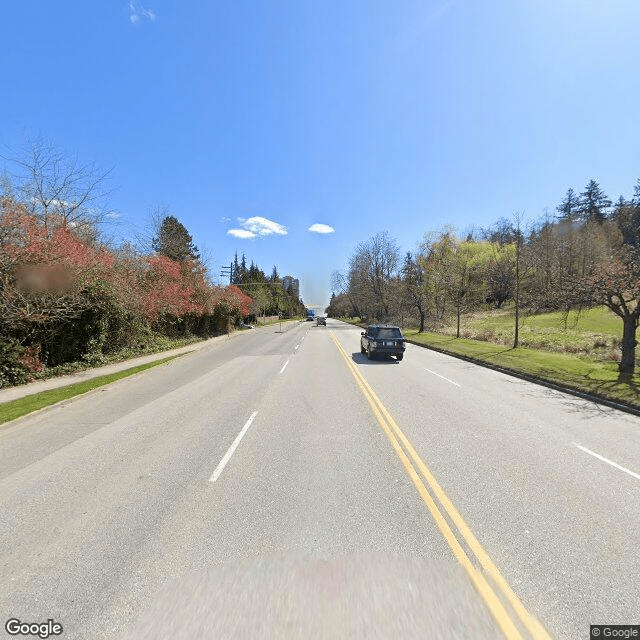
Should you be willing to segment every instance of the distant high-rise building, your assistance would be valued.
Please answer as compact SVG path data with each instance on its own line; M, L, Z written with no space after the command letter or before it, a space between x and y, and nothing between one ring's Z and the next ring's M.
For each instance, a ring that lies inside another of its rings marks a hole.
M284 289L288 291L292 291L297 300L299 297L299 279L293 277L288 275L288 276L283 277L282 281Z

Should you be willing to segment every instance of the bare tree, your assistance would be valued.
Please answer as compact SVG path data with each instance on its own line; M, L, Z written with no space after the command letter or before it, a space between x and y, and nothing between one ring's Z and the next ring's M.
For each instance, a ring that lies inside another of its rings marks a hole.
M397 272L399 260L399 248L395 240L386 232L380 232L367 241L359 244L349 262L348 289L357 302L359 308L365 311L366 315L379 321L388 319L390 314L393 301L391 286L392 281Z
M420 259L407 252L403 263L401 283L402 298L409 308L415 308L418 314L419 320L419 332L423 332L425 327L425 318L427 311L427 306L424 276L424 266Z
M99 171L94 164L82 164L77 159L62 152L51 142L39 138L29 142L24 150L17 152L11 149L0 155L14 170L7 170L1 187L5 195L11 195L24 206L29 213L38 217L46 227L62 224L74 227L75 231L89 239L95 238L97 225L110 221L116 214L105 205L110 192L106 187L106 182L111 170ZM6 193L10 187L12 193Z
M594 221L583 226L581 230L581 250L584 257L582 270L563 276L564 285L561 289L565 297L566 307L588 307L600 304L604 305L622 319L623 331L621 346L621 358L618 370L621 381L630 382L635 372L636 333L640 319L640 249L636 246L626 243L623 234L613 221L600 222Z

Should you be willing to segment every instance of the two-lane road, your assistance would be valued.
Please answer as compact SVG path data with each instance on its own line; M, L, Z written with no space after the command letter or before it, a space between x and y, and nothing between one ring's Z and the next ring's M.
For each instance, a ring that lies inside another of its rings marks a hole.
M589 638L589 623L640 624L640 419L410 345L403 361L368 361L359 351L359 329L330 319L324 328L307 323L252 331L14 423L0 431L0 618L32 622L55 620L64 626L63 638L244 637Z

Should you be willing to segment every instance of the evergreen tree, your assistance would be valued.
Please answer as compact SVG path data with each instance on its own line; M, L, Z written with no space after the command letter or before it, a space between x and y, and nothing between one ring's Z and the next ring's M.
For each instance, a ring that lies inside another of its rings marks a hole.
M232 277L231 279L233 284L240 284L239 275L239 270L238 255L236 250L234 257L234 260L232 264Z
M159 254L178 262L184 262L188 260L197 260L200 258L197 248L193 243L192 238L185 227L173 216L166 216L162 221L157 230L157 234L152 241L152 247Z
M248 273L246 259L244 252L242 256L238 271L238 284L242 284L246 283L248 279L247 277Z
M585 191L580 195L578 211L580 219L586 222L595 222L602 224L607 218L607 211L611 205L611 201L607 197L595 180L591 179L587 185Z
M564 199L556 209L559 213L558 218L563 221L573 222L578 218L579 204L579 199L572 188L569 188Z
M634 189L634 196L627 202L621 195L616 203L612 217L622 234L624 244L636 247L640 246L640 179Z

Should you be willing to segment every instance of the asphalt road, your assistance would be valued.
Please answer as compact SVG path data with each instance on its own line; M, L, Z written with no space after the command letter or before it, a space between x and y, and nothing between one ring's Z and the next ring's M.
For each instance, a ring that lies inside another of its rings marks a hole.
M59 622L68 639L155 638L589 638L589 624L640 624L640 419L409 344L403 361L369 361L359 353L359 329L331 319L324 328L308 323L250 331L8 425L0 431L0 637L13 637L3 627L11 617L26 623Z

